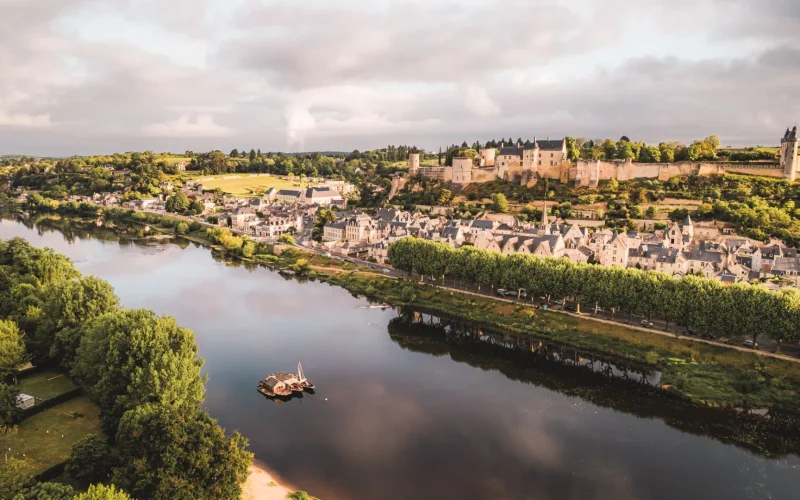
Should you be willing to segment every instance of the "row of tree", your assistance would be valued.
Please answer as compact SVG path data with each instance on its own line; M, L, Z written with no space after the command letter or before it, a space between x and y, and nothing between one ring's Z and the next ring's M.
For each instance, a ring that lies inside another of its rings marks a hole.
M20 352L5 347L16 338L24 338L25 355L39 366L56 366L69 371L101 409L101 426L116 444L117 456L110 471L110 482L137 498L165 499L170 498L239 498L252 456L247 450L246 440L236 432L228 435L201 407L204 397L204 378L201 374L202 363L192 331L179 326L173 318L156 316L152 311L123 309L108 282L92 277L83 277L66 258L46 249L34 249L23 239L0 240L0 317L10 319L0 325L0 349L4 353ZM2 396L3 414L12 413L8 399ZM13 386L2 383L0 394L14 393ZM19 356L6 362L6 367L18 366ZM98 447L86 445L81 453Z
M800 341L800 291L791 287L774 293L763 287L740 284L726 286L715 280L693 276L677 279L660 272L574 263L568 259L540 258L523 254L506 255L466 246L455 249L449 244L408 237L394 242L389 249L389 260L394 267L404 271L459 280L488 288L497 287L516 291L524 288L529 296L553 298L574 297L579 307L600 307L661 318L668 322L690 327L712 336L753 336L764 333L779 341Z

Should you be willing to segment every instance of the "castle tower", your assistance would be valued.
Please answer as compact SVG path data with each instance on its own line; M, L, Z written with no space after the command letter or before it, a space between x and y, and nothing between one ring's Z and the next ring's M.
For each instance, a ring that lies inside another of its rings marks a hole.
M796 180L800 174L800 156L798 156L798 143L797 126L794 126L791 130L787 129L785 134L781 141L781 146L780 163L784 170L784 176L791 181Z
M413 177L418 175L420 166L420 155L417 153L411 153L408 160L409 172L409 176Z

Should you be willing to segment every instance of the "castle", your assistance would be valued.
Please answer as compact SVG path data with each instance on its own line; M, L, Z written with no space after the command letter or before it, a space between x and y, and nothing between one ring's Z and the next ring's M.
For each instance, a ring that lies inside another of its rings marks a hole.
M668 163L640 163L629 160L568 160L565 139L555 140L534 141L526 146L519 144L515 146L481 150L476 164L471 158L454 157L451 166L421 166L419 154L414 153L409 156L409 176L418 176L450 182L459 185L488 182L498 178L518 182L524 185L534 184L540 178L557 179L564 183L573 182L575 187L597 187L600 180L616 179L621 181L634 179L649 178L664 181L677 176L735 173L784 178L794 182L800 175L800 161L797 130L796 126L787 130L781 141L780 162L757 162L741 163L716 161L712 162L689 161Z

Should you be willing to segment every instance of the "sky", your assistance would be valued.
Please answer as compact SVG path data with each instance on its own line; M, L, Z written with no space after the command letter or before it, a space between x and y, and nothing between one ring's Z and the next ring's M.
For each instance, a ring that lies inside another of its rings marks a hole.
M717 133L726 145L778 145L787 127L800 122L800 0L91 0L0 0L0 154L59 156L151 150L178 152L259 148L263 151L367 150L394 144L416 145L431 152L446 144L505 137L576 137L689 142Z

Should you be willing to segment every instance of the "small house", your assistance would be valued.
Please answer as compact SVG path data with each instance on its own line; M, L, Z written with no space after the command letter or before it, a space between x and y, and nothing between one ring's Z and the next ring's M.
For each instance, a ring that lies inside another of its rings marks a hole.
M268 376L264 381L265 386L269 389L269 391L277 394L289 390L287 384L274 376Z

